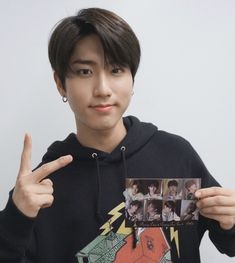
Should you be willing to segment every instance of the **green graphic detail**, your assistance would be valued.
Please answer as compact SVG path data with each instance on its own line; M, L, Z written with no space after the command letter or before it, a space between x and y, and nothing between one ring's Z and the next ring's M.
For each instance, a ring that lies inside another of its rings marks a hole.
M99 236L90 243L84 248L76 254L77 259L79 263L83 263L87 262L92 263L110 263L114 261L116 253L117 253L122 246L126 243L124 239L125 239L126 235L115 233L111 231L110 231L107 236L103 235Z

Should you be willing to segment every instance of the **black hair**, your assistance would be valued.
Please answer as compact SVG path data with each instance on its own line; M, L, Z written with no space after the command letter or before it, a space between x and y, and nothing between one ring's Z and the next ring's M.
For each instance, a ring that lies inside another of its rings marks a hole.
M196 181L192 179L185 182L185 188L187 189L191 187L191 186L195 184L196 186Z
M131 202L130 205L131 206L138 206L138 209L142 207L142 205L141 201L137 200L135 200Z
M174 213L175 209L175 202L173 201L166 201L164 205L171 209L171 211L173 211Z
M158 200L154 199L150 200L148 203L148 207L151 203L152 205L156 211L157 210L158 210L159 203Z
M156 180L147 180L147 187L150 187L152 185L156 187L158 190L159 186L159 182Z
M48 55L52 68L57 74L64 88L65 88L65 79L68 73L72 71L69 64L72 55L76 45L80 39L91 34L96 34L99 38L102 44L104 50L105 62L107 64L128 67L130 70L132 75L133 81L139 65L141 52L139 42L135 34L126 21L111 11L99 8L88 8L86 9L81 9L76 15L67 17L59 21L51 35L48 46Z
M175 180L172 180L168 181L168 189L170 186L174 186L178 187L178 182Z

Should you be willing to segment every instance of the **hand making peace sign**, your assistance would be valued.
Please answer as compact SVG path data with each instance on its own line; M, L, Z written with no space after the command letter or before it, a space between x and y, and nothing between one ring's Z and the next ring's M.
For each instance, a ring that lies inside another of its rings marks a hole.
M43 179L50 174L63 167L69 164L72 160L72 156L70 155L63 156L55 160L48 163L44 164L36 170L32 172L31 163L32 141L31 137L26 133L24 140L24 144L23 151L21 157L20 169L18 175L12 197L15 204L18 209L25 215L29 217L36 217L38 213L41 208L50 207L52 204L54 199L53 196L53 182L49 179Z

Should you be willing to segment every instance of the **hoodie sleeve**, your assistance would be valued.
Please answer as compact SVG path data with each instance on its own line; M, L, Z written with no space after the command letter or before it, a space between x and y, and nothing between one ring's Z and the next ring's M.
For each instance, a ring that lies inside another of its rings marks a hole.
M201 224L200 228L209 231L209 238L220 252L226 254L231 257L235 257L235 227L229 230L223 230L220 226L218 222L214 220L200 216L200 224ZM202 179L202 188L205 188L215 186L221 186L209 172L201 159L191 145L190 144L191 152L192 154L189 155L193 158L190 160L191 164L191 173L192 173L194 177L201 177Z
M34 250L33 248L35 245L33 233L35 219L27 217L20 212L14 204L12 198L12 190L10 193L9 199L5 208L5 209L0 212L0 262L23 263L32 263L36 262L34 259Z

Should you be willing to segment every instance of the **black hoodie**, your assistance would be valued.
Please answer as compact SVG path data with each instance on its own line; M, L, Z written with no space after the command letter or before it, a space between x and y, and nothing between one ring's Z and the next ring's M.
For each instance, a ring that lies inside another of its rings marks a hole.
M139 262L150 263L154 262L195 263L200 262L199 247L202 236L208 229L210 238L221 253L225 253L230 256L235 256L235 229L227 231L220 229L218 223L200 216L198 220L192 224L161 227L144 227L133 230L134 228L125 227L125 199L124 194L126 178L145 179L169 178L173 179L184 178L201 178L201 188L219 185L209 173L197 154L188 142L181 137L158 130L153 124L140 122L136 117L129 116L123 119L128 134L110 154L95 149L83 147L78 141L75 134L71 134L63 141L57 141L52 144L44 156L41 164L51 161L63 155L69 154L73 155L73 162L48 177L53 181L54 193L54 202L51 208L41 209L36 219L32 219L25 216L17 209L12 201L12 190L5 209L0 214L0 263L27 263L56 263L115 262L124 263Z

